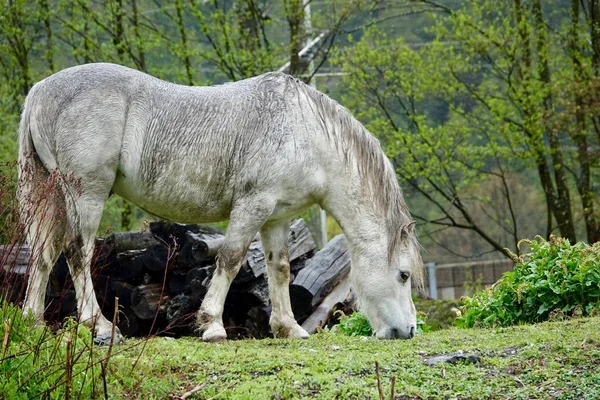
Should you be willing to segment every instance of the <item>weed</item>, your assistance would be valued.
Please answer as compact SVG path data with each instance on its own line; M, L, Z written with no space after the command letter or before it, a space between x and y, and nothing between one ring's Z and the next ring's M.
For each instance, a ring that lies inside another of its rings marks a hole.
M514 270L506 273L496 284L472 297L463 298L462 314L455 322L459 327L490 326L506 326L524 323L535 323L554 318L591 315L600 312L600 242L591 246L582 242L571 246L568 240L552 236L549 242L539 237L533 241L525 241L531 248L532 252L521 256L513 255L516 263Z

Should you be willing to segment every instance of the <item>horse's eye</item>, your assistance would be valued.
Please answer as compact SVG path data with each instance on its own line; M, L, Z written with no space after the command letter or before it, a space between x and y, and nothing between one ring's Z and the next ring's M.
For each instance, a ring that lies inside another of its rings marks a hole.
M400 271L398 276L398 280L402 283L404 283L409 279L410 275L411 274L407 271Z

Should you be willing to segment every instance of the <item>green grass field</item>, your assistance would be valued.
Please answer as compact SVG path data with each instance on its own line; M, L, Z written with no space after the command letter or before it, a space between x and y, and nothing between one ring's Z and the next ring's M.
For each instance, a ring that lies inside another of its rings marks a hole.
M392 377L395 376L395 399L534 399L600 399L600 317L577 318L564 321L495 329L446 329L419 335L411 341L382 341L372 338L343 336L339 333L323 332L304 340L242 340L216 344L203 343L199 338L163 339L130 339L115 347L92 347L90 330L72 321L55 334L42 327L34 328L32 318L23 319L18 308L5 304L0 309L0 399L89 399L296 399L305 398L328 399L354 399L379 398L375 364L379 363L381 387L386 399L390 398ZM481 364L439 364L429 367L425 361L431 356L460 352L478 354Z
M125 346L114 350L109 364L110 378L108 387L111 397L151 399L177 398L194 388L202 388L189 398L204 399L289 399L294 398L347 399L379 398L374 363L380 363L382 388L387 400L391 391L391 376L396 375L395 399L432 398L478 399L482 398L515 399L550 398L573 399L600 399L600 318L584 318L567 321L499 329L443 330L422 335L410 341L379 341L375 339L345 337L338 334L322 333L303 341L279 340L253 340L235 341L219 344L206 344L195 338L172 340L157 338L145 341L129 340ZM429 368L424 361L428 356L458 351L474 353L480 356L482 365L466 364L459 365L439 364Z

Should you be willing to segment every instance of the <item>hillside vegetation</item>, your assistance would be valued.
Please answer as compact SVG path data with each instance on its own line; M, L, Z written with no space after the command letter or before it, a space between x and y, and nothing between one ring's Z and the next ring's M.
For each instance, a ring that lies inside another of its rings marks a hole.
M22 102L34 83L63 68L93 62L115 62L166 80L186 85L205 85L237 80L282 68L340 101L377 138L394 165L426 252L426 261L442 263L508 255L507 248L516 253L518 240L553 234L568 238L571 243L600 241L599 185L600 105L598 90L600 75L600 2L573 0L529 0L523 1L461 0L363 0L310 2L310 11L301 0L276 1L254 0L167 1L157 0L77 0L0 1L0 164L15 161L17 148L15 140ZM140 229L150 216L124 200L113 196L107 203L99 232ZM303 56L297 54L306 44L323 33L321 42ZM0 210L0 243L10 241L4 233L7 217ZM0 175L17 176L12 165ZM330 235L339 228L329 220Z

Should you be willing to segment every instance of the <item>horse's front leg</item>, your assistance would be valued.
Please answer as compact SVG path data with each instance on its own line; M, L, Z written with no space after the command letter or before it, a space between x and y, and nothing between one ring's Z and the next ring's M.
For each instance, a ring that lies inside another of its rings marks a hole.
M291 338L308 338L308 334L296 321L292 311L289 291L290 269L288 249L288 241L289 223L285 223L280 225L270 227L266 225L261 231L261 237L263 244L267 265L267 270L269 290L272 306L272 311L270 319L271 330L274 337Z
M238 201L231 213L229 226L227 230L224 243L218 253L216 261L216 268L206 295L198 312L197 319L198 328L203 331L202 340L212 342L226 340L226 333L223 326L222 317L225 300L231 283L237 274L243 262L249 246L252 240L261 227L271 214L275 206L275 202L264 198L252 198Z

